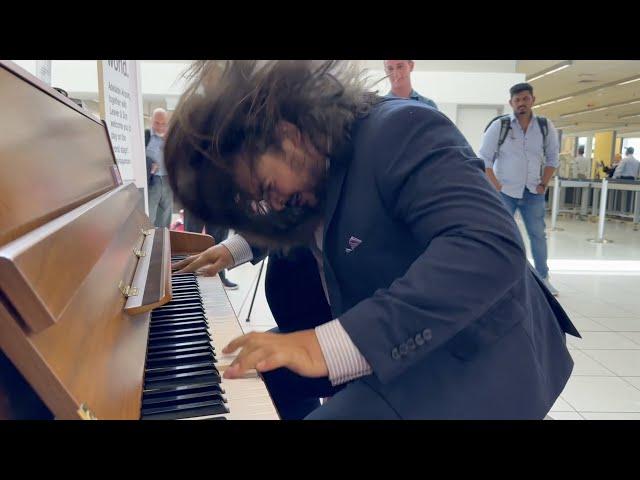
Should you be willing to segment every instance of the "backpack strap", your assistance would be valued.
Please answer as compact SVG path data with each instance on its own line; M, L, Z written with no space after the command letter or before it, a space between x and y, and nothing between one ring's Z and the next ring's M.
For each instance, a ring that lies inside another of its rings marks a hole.
M543 154L546 160L546 149L547 147L546 142L548 134L548 123L547 118L538 116L536 116L543 138Z
M144 134L145 132L145 147L149 145L148 144L150 140L150 131L149 129L145 129Z
M511 121L510 116L505 116L500 119L501 121L501 126L499 138L498 143L498 150L504 142L505 141L509 131L511 128Z
M500 148L506 139L508 133L511 128L511 120L510 115L506 115L499 117L500 121L500 131L498 139L498 144L494 156L494 161L497 156L499 152Z

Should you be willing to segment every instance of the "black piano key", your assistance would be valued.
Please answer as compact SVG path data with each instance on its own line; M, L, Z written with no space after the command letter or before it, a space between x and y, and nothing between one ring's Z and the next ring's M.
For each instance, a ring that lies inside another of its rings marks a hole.
M174 317L174 315L195 314L204 314L204 309L201 305L194 307L171 307L166 309L160 308L154 311L152 317L157 319L161 318Z
M208 332L206 333L200 333L172 334L166 334L159 336L150 339L149 344L153 346L159 345L161 344L172 343L176 341L190 341L205 340L210 340L210 336Z
M190 353L204 353L208 352L213 353L214 351L213 347L209 344L204 345L191 347L160 349L155 351L147 352L147 359L153 359L160 358L163 356L183 354Z
M197 371L166 375L151 379L145 378L145 389L162 388L160 387L169 388L184 385L190 385L194 386L201 385L205 382L209 382L220 383L221 381L219 374L212 370L201 370Z
M156 315L161 313L165 315L170 312L181 313L186 313L191 310L201 312L203 307L203 302L198 301L196 302L191 302L186 305L164 305L155 309L154 312Z
M169 303L176 301L180 301L183 302L189 300L197 301L201 302L203 300L202 299L201 295L196 292L188 292L184 293L172 293L172 299Z
M189 385L170 387L169 388L163 387L151 389L145 389L143 392L143 398L156 398L166 396L177 395L175 394L203 391L209 391L221 394L225 394L225 391L219 382L211 381L203 381L196 385Z
M166 336L167 334L178 335L176 334L199 333L207 333L208 331L207 326L195 326L180 328L165 328L158 330L150 331L149 338L153 339Z
M197 402L192 404L182 405L173 409L160 408L143 410L142 415L142 420L165 420L191 418L202 416L215 415L229 413L229 411L226 407L223 402L215 401L207 401L203 402Z
M200 346L210 346L210 339L200 339L202 340L187 341L177 342L166 344L148 345L148 352L162 351L173 348L191 347Z
M164 329L179 328L185 328L195 326L207 325L207 321L203 319L181 321L173 322L151 323L150 326L151 331L159 331Z
M201 301L187 300L175 300L177 301L172 301L165 304L159 311L161 311L178 308L191 307L202 307L203 303Z
M218 392L209 391L205 391L193 392L174 395L168 395L160 397L150 398L143 399L142 408L150 408L164 406L178 405L187 403L191 403L195 401L212 400L219 401L223 403L227 403L226 399Z
M184 294L200 294L199 288L197 283L177 283L172 285L172 293L174 292Z
M198 314L194 315L183 315L173 318L159 319L151 318L151 325L155 325L170 324L178 322L193 321L206 321L206 318L204 314Z
M156 378L165 374L169 374L186 372L212 368L216 369L210 361L196 361L194 362L188 362L184 364L161 366L151 366L145 369L145 374L151 379Z
M196 331L196 329L205 331L209 328L206 322L198 321L200 322L188 322L180 323L172 325L167 325L153 326L150 330L150 335L156 335L169 332L175 332L173 333L182 332L186 332L187 330Z
M203 352L199 352L182 354L172 355L166 355L158 357L152 358L147 358L147 367L160 366L165 364L168 365L179 362L188 361L209 360L213 361L215 358L211 351L207 351Z

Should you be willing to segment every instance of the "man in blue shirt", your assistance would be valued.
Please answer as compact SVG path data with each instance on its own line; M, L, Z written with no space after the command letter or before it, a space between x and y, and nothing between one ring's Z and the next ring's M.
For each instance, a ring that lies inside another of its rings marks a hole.
M414 66L413 60L384 60L385 71L391 84L391 90L385 97L390 98L396 97L412 99L438 109L437 105L434 101L419 94L412 88L410 75L413 70Z
M168 124L168 114L164 109L158 108L153 111L152 118L152 123L149 140L146 147L146 156L151 160L150 177L154 180L149 182L148 196L149 204L149 216L151 220L156 227L164 227L169 228L171 222L171 218L173 206L173 194L168 182L167 173L164 160L164 139Z
M509 128L503 144L499 145L502 121L498 118L489 126L483 137L478 156L484 160L486 172L489 179L500 193L504 203L512 215L519 209L525 224L529 237L536 270L549 290L556 296L559 292L548 282L547 249L545 229L545 190L559 164L559 152L557 131L551 122L547 120L548 134L544 135L537 119L531 110L535 100L532 86L527 83L520 83L510 89L510 104L514 112L510 116Z

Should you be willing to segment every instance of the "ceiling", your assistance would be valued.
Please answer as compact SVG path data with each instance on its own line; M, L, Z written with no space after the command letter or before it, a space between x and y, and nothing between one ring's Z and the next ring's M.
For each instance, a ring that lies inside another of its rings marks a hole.
M604 130L616 130L620 134L640 132L640 61L618 60L519 60L516 64L516 72L527 74L527 80L534 88L536 103L539 107L535 109L536 114L547 116L566 134L576 134ZM566 64L570 66L536 79L538 75L555 69ZM638 81L624 85L617 84L638 78ZM548 105L543 104L556 100L562 100Z

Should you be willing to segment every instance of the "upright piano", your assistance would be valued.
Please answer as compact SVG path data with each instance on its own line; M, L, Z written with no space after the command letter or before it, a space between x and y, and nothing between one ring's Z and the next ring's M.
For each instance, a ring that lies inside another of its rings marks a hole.
M277 411L260 376L255 371L238 380L223 380L222 373L235 357L221 354L222 346L243 333L219 278L171 274L171 261L202 251L214 244L211 236L154 228L144 211L142 196L134 184L121 181L105 124L13 63L0 60L0 418L21 419L45 418L66 419L278 419Z

